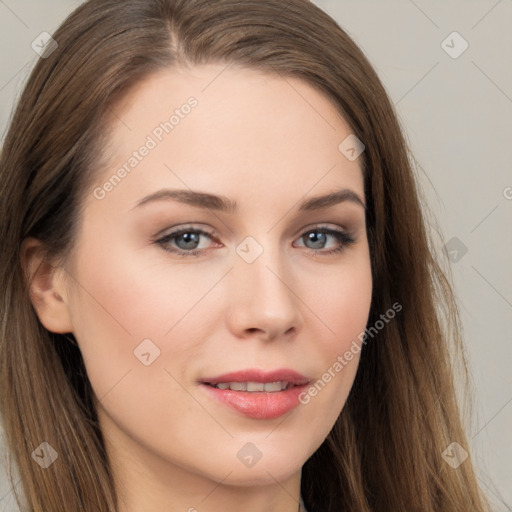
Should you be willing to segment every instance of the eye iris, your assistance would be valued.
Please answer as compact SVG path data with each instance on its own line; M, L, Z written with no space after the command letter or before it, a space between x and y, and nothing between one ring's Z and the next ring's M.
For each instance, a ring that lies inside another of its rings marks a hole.
M316 244L319 244L318 248L317 246L313 247L315 249L321 249L325 243L326 234L325 233L317 232L310 232L307 236L307 240L311 241Z
M188 232L187 233L183 233L176 236L176 244L182 249L195 249L199 243L200 233ZM185 245L177 243L182 239L186 240L185 241Z

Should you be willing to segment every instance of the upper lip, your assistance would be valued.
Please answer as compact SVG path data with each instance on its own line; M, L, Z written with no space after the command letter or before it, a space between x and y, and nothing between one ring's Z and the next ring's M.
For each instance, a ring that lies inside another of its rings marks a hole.
M285 368L268 371L257 369L248 369L227 373L213 377L201 378L199 382L215 385L219 383L240 382L251 382L268 383L282 381L286 381L294 385L303 385L308 383L309 379L303 375L291 369Z

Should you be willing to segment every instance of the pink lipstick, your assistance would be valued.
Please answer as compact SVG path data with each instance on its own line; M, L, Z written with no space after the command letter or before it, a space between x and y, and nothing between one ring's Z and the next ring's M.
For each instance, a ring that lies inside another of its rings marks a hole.
M299 404L299 395L307 386L310 380L303 375L293 370L284 368L266 372L258 369L249 369L200 379L201 385L210 396L244 415L256 419L273 419L289 412Z

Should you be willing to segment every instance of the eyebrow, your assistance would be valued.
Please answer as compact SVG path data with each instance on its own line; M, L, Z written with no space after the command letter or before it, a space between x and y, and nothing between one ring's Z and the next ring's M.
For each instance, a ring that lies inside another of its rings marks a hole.
M224 196L220 196L202 192L189 190L182 190L162 189L145 197L135 205L132 209L140 207L152 202L166 200L174 200L192 206L233 214L237 212L238 206L237 202ZM325 208L348 201L360 205L366 210L366 205L357 193L349 189L341 189L325 195L313 197L306 200L301 203L298 209L301 212L308 212Z

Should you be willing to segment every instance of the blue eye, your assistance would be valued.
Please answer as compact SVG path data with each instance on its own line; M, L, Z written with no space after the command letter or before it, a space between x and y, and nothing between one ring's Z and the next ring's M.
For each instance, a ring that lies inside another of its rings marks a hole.
M196 256L207 250L204 248L196 249L200 244L201 236L213 240L213 234L197 228L182 228L182 229L172 232L154 242L167 252L175 254L181 257ZM354 238L347 233L323 226L319 226L303 233L299 239L304 240L304 243L311 243L315 247L308 247L317 254L326 255L340 252L355 242ZM338 242L338 246L333 249L325 250L323 246L327 243L330 236Z
M165 251L183 256L194 256L200 254L201 250L196 250L200 240L201 236L212 238L211 234L203 230L194 228L184 228L173 232L156 241ZM172 247L169 243L173 240L177 249Z
M304 233L300 238L317 246L312 248L316 253L327 255L340 252L355 242L354 238L347 233L322 226L317 227ZM320 250L324 248L317 245L323 246L329 238L327 237L332 237L340 244L333 249L327 250Z

